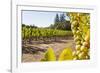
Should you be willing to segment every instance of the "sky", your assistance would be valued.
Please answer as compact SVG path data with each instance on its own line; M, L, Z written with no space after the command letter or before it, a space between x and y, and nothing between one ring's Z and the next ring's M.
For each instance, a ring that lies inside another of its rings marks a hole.
M56 14L60 14L59 15L63 13L64 12L53 12L39 11L22 11L22 24L31 25L35 24L33 25L40 27L47 27L54 23L54 21ZM68 19L68 17L65 18Z

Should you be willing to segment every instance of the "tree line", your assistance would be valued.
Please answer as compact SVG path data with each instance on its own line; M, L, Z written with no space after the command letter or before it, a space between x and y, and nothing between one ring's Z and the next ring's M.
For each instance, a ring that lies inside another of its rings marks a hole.
M54 24L52 24L51 23L50 28L55 29L67 30L71 30L71 28L70 21L68 20L66 20L66 13L63 13L59 15L57 13L54 20Z

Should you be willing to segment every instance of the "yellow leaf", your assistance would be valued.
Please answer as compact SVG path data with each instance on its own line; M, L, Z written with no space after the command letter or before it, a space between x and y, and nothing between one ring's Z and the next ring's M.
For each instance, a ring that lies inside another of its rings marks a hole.
M59 57L59 61L68 60L72 60L73 58L72 54L72 50L69 48L67 48L63 50Z
M45 53L45 57L46 61L56 61L56 57L52 48L48 48L47 52Z

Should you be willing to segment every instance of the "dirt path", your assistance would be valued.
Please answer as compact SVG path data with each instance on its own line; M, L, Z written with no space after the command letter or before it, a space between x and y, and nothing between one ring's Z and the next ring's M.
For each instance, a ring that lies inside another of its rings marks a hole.
M38 47L41 48L48 49L48 47L49 47L53 48L56 56L58 59L59 54L61 53L63 49L68 48L72 48L72 50L75 50L75 44L73 40L74 39L68 39L66 40L62 40L59 42L54 42L47 44L36 44L38 45L34 44L36 45L33 44L33 45ZM41 60L44 56L44 52L40 52L40 50L38 53L34 54L26 53L28 54L23 53L22 58L22 62L34 62L32 61L36 62Z

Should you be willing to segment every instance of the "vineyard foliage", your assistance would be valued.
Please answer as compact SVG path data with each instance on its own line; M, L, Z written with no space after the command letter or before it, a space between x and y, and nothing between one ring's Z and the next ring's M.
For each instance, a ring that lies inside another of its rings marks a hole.
M50 29L46 28L48 29L44 28L34 28L23 26L22 29L22 38L25 39L34 38L38 38L38 39L42 37L42 38L49 37L47 38L54 37L58 37L71 36L73 35L71 31L62 30L54 29Z

